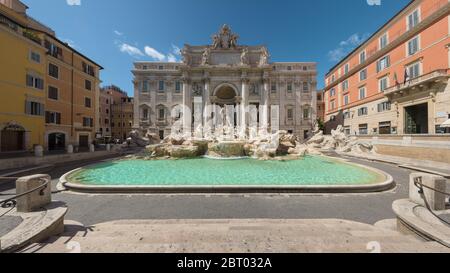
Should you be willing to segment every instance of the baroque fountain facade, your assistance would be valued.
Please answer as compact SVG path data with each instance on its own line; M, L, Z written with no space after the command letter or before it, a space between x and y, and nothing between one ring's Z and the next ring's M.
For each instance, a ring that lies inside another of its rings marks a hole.
M225 24L218 33L212 36L212 44L203 46L185 45L180 53L183 59L183 63L136 62L133 72L135 88L134 130L131 135L130 142L136 145L147 148L144 154L146 158L156 158L167 157L180 158L200 156L222 157L235 157L248 156L267 159L282 155L302 156L307 153L317 154L318 146L324 144L320 141L319 130L315 128L316 114L316 63L293 62L285 63L270 62L270 56L266 46L247 46L238 44L238 36ZM332 146L328 140L324 146ZM307 141L313 137L313 143Z

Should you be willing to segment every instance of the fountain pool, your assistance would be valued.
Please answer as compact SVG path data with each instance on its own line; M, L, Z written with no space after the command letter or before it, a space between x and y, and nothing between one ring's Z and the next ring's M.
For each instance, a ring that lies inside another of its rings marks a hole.
M171 160L122 160L106 162L75 170L65 175L61 179L62 184L68 188L76 191L95 192L233 192L282 192L286 191L305 192L318 192L379 191L389 189L394 183L389 175L377 170L336 159L320 156L307 156L303 159L282 161L276 160L263 161L253 159L221 160L206 158Z

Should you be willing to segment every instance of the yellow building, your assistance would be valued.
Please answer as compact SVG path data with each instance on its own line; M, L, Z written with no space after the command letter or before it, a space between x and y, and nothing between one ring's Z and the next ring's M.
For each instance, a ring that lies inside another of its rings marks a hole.
M0 133L0 152L11 152L32 150L34 145L43 145L45 128L44 119L46 62L45 58L46 50L42 45L44 35L28 27L30 24L26 16L20 10L26 10L26 6L21 6L16 3L16 11L6 6L10 1L0 0Z
M98 107L100 82L99 73L102 67L58 39L50 28L38 22L25 14L28 7L17 0L0 0L0 132L0 152L8 152L27 151L31 150L37 145L43 146L45 150L64 150L68 144L85 148L94 140L98 131L97 124L99 113Z

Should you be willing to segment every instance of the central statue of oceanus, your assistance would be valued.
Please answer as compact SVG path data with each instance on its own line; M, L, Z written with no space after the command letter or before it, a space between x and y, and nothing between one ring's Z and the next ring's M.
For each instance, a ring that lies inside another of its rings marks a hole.
M237 41L239 38L239 36L233 33L232 32L229 26L225 24L221 29L220 32L212 37L213 41L213 46L212 44L213 49L229 49L233 48L233 49L237 47Z

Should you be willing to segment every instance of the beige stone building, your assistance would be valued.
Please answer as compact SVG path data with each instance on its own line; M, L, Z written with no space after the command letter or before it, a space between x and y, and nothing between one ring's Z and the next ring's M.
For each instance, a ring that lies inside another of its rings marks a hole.
M244 129L251 122L248 110L253 105L258 111L256 119L260 128L270 129L274 122L279 124L279 128L296 134L301 137L307 137L311 131L316 119L316 64L303 62L269 62L269 53L266 47L238 45L237 37L226 24L213 38L212 45L193 46L187 45L182 49L183 63L136 62L133 68L135 92L134 126L144 133L149 132L158 134L162 138L170 134L172 125L181 121L184 131L195 132L199 125L213 130L218 118L217 113L211 113L218 107L232 106L236 110L232 124ZM203 114L199 116L192 115L196 100L200 102ZM279 107L279 114L273 111ZM191 112L185 115L186 108ZM181 106L182 111L175 110Z

